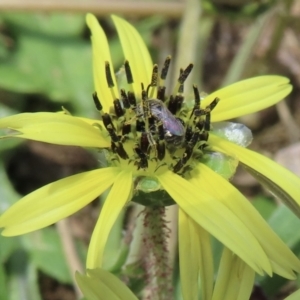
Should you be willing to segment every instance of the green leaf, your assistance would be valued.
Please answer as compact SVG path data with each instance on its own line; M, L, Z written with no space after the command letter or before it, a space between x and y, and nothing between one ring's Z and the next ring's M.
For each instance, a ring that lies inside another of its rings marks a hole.
M0 235L0 246L1 244L0 251L0 264L3 264L15 250L16 248L20 246L19 239L18 237L12 237L7 238ZM0 299L4 299L5 298L1 298L0 296Z
M9 25L12 29L16 28L16 47L11 51L11 55L0 64L0 86L6 89L22 93L36 93L46 95L52 100L64 103L71 101L78 113L88 115L95 111L91 95L93 91L91 49L90 43L76 36L83 29L83 25L82 21L75 20L74 22L82 25L77 25L77 29L73 30L67 23L68 17L56 16L53 14L49 20L43 15L32 15L32 19L22 14L20 20L12 15L5 16L4 20L9 20ZM36 23L32 21L37 19L40 21Z
M1 262L0 267L0 299L10 299L8 298L7 285L7 280L4 268L4 266Z
M65 37L67 36L72 37L81 34L85 25L85 18L84 14L64 14L32 13L21 13L16 12L12 13L1 13L2 20L7 23L14 30L18 32L33 32L55 36Z
M279 236L291 249L295 249L300 243L300 230L295 230L296 228L300 228L300 219L290 210L284 205L280 205L274 212L271 217L268 221L269 224L273 229Z
M54 228L43 228L45 229L26 235L22 236L23 241L25 249L29 252L32 261L36 267L52 277L64 283L72 283L72 279L67 266L65 255L63 251L60 239L57 232Z
M20 198L20 196L13 188L9 179L8 179L3 160L0 160L0 184L1 182L0 197L1 201L0 202L0 214L3 212ZM0 145L3 142L1 141Z
M300 219L284 205L280 205L276 209L271 216L268 221L269 224L272 228L287 245L290 248L297 254L299 255L300 251L300 231L296 229L300 227ZM276 275L272 278L266 276L258 278L258 282L259 281L264 291L268 296L272 296L276 294L287 282L287 280Z
M17 250L11 258L8 264L8 273L9 273L7 282L8 298L4 299L13 299L20 300L18 299L27 300L41 300L41 299L37 285L37 270L34 265L32 265L28 259L28 256L26 252L22 250Z
M253 199L252 200L251 202L253 205L260 213L263 217L265 219L269 219L276 208L276 205L274 201L273 200L266 197L260 196L258 196Z

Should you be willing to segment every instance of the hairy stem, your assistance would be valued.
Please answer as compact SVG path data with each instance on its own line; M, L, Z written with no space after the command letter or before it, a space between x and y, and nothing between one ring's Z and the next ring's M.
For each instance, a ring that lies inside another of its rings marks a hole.
M165 220L165 207L146 207L144 211L144 235L143 240L145 251L145 259L144 259L147 284L144 295L144 299L159 300L169 300L173 299L172 278L172 269L169 264L169 254L167 245L170 231Z

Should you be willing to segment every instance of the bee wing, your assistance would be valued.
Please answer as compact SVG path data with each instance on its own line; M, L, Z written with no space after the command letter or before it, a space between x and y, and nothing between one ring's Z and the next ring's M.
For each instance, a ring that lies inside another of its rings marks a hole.
M248 172L256 179L266 188L274 195L283 201L300 219L300 208L297 202L295 202L293 198L288 194L280 187L275 183L272 181L267 177L248 166L240 162L240 163L246 170Z

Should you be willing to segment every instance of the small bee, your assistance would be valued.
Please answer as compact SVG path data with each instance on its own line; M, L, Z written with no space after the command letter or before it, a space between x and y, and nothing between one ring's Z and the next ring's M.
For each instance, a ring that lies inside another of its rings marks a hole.
M150 116L154 118L157 122L158 131L160 131L158 126L162 125L164 137L160 137L161 133L159 132L160 139L164 139L168 148L168 146L173 146L177 147L183 144L185 137L185 128L181 120L176 118L168 109L162 101L157 99L147 99L146 101L147 109L149 110ZM137 115L143 116L143 113L145 110L142 103L137 106ZM150 130L151 132L151 127Z

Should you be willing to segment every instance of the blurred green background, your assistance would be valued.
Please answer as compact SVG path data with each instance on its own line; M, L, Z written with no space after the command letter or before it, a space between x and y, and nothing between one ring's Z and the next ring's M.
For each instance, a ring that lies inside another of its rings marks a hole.
M21 112L60 111L62 106L77 116L99 118L92 100L93 85L90 34L85 23L85 12L92 12L96 14L109 39L115 70L122 65L124 58L109 13L117 13L135 25L149 47L154 62L162 63L167 55L171 54L175 61L173 73L191 62L195 63L192 80L206 93L244 78L267 74L277 74L286 76L291 79L294 89L286 101L264 111L238 119L254 132L254 141L251 148L273 158L300 175L300 127L300 2L288 0L263 0L251 1L229 0L201 1L197 0L177 1L86 1L50 2L49 7L26 0L21 2L0 1L0 118ZM70 218L67 222L16 238L7 238L0 236L0 300L38 299L57 300L77 299L78 295L73 282L73 270L85 264L86 249L94 225L98 217L101 201L97 200ZM0 140L0 213L22 196L46 184L69 175L98 167L97 153L74 147L57 146L30 141ZM279 235L296 254L300 255L300 221L268 193L251 177L242 170L238 170L233 182L250 200ZM251 299L281 299L299 287L300 281L290 282L276 276L272 278L259 277ZM131 217L123 215L115 226L109 245L107 260L117 262L110 270L120 273L126 251L119 251L124 224L132 222ZM141 286L140 274L134 269L126 274L130 280L132 290L139 290ZM66 241L70 243L77 257L77 263L67 258ZM176 300L181 298L177 281L178 275L175 271ZM217 261L222 249L215 240L215 256Z

